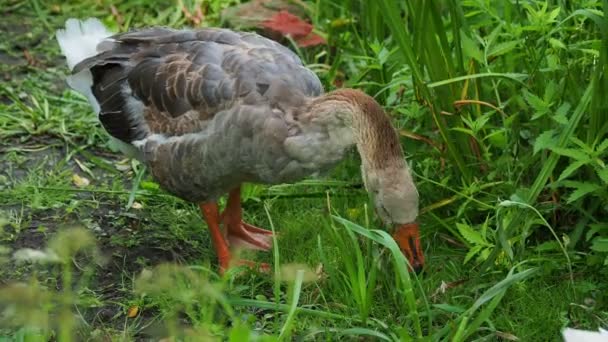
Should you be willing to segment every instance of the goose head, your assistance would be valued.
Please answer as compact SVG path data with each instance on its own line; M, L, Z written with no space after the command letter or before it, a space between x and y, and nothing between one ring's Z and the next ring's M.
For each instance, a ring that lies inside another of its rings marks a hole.
M361 158L361 172L365 187L373 201L376 213L391 233L415 271L420 271L424 265L424 257L420 244L420 237L418 223L419 196L408 165L404 157L398 134L382 107L371 97L360 91L352 89L340 89L322 96L313 101L313 111L322 115L332 117L333 121L338 123L334 129L340 136L335 141L350 145L355 144Z

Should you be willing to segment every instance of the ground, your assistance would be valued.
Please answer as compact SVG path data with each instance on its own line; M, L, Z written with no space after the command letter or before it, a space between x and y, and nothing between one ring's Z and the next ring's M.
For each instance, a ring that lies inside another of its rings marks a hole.
M592 329L607 323L604 274L586 266L584 253L569 253L575 268L571 274L561 251L530 248L523 263L507 262L502 252L489 268L480 269L480 263L466 262L468 241L454 234L456 221L437 217L459 211L459 205L433 212L455 201L466 203L490 191L483 187L455 199L443 186L433 190L434 182L441 182L444 159L432 157L419 142L408 156L417 161L423 212L421 222L427 269L417 278L401 277L385 246L362 237L331 217L338 216L370 229L381 229L362 187L355 150L335 171L318 179L272 187L249 185L244 189L244 213L249 222L267 228L273 227L279 234L275 251L249 255L256 260L273 263L283 279L253 272L218 277L209 235L195 204L184 202L161 190L141 165L124 157L111 146L85 99L65 87L66 68L53 36L68 16L116 18L115 7L100 2L90 8L80 4L49 4L0 0L3 19L0 23L0 223L0 287L0 303L13 303L28 318L16 318L0 308L0 341L36 336L44 339L77 336L95 339L141 339L183 334L224 336L235 341L249 333L306 339L346 337L395 340L416 333L443 338L455 337L473 327L469 336L487 340L555 341L565 325ZM67 251L61 261L20 262L14 253L27 248L46 251ZM156 22L173 15L183 21L178 7L157 12ZM552 239L548 231L529 236L540 245ZM119 14L128 16L142 12L133 5L121 7ZM304 282L295 275L302 266L306 270ZM472 310L475 302L487 298L479 310ZM29 284L28 291L16 286L17 282Z

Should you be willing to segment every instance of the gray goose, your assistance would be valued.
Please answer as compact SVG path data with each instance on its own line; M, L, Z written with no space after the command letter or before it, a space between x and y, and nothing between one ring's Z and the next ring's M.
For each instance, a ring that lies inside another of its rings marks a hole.
M269 251L272 241L272 232L243 222L240 195L241 185L246 182L272 184L292 182L331 169L342 159L348 149L355 145L361 157L361 172L365 187L372 197L376 211L383 223L389 227L414 270L420 270L424 263L416 220L418 213L418 195L397 134L384 110L373 98L358 90L340 89L325 94L317 76L289 49L260 35L217 28L182 30L159 27L148 28L112 35L99 20L92 18L85 21L69 19L63 29L57 31L57 39L72 73L67 80L70 87L86 96L107 133L119 143L121 151L147 165L154 179L167 191L178 197L198 204L209 230L222 272L235 263L254 266L250 261L232 259L236 247ZM225 210L220 215L217 199L226 194L228 198Z

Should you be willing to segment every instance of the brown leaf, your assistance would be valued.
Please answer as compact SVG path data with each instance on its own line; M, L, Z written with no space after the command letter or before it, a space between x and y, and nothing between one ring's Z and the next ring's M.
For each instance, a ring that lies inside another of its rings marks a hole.
M235 6L229 7L223 10L221 16L223 21L227 23L231 27L241 30L256 28L261 28L261 23L266 20L270 19L274 15L280 11L285 10L299 17L304 17L309 6L301 0L253 0Z
M274 15L269 19L264 21L262 24L263 28L269 29L282 34L284 36L290 36L294 38L303 38L311 33L313 26L300 18L286 11L282 10Z
M315 33L310 33L310 34L306 36L295 40L299 47L308 47L322 45L326 44L326 40L322 37L319 35Z

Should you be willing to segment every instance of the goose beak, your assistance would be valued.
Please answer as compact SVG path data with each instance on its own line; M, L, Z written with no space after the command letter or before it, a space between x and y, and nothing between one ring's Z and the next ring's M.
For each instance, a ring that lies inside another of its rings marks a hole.
M413 269L417 274L422 271L424 264L424 256L420 244L419 227L417 223L406 224L398 225L393 233L393 237L406 257L407 257L410 264Z

